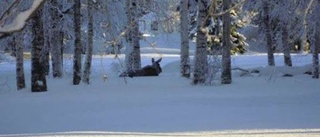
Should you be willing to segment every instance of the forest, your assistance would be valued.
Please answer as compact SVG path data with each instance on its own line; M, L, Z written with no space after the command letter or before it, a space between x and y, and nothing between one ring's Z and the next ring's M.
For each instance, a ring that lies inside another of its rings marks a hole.
M306 1L255 1L251 0L219 1L213 1L207 0L202 2L192 1L157 1L147 0L125 1L118 0L108 1L83 1L79 0L71 1L66 0L54 1L37 0L28 2L17 0L13 1L2 1L2 5L1 28L1 46L3 50L2 54L9 53L16 58L17 89L25 89L25 82L23 65L24 53L29 52L32 62L32 91L47 91L46 76L51 75L55 78L63 78L63 62L65 54L71 54L73 61L73 85L77 85L81 82L89 84L91 70L92 56L99 54L115 54L115 58L120 54L125 54L125 61L120 63L124 67L123 71L133 71L141 69L140 41L146 38L147 34L157 33L168 34L180 31L181 42L175 44L180 45L181 66L181 76L193 79L193 84L210 84L213 76L217 69L221 72L221 84L230 84L232 80L231 54L245 54L249 45L246 41L246 36L240 33L240 29L249 26L256 26L259 30L259 37L263 37L264 50L267 54L269 66L275 66L274 53L282 52L286 66L293 66L291 59L291 52L303 53L308 52L313 54L312 62L313 66L309 72L313 78L319 78L318 39L318 19L316 10L318 5L316 0ZM196 48L192 62L190 62L189 45L190 40L194 40ZM208 64L208 57L216 58L222 62ZM149 47L154 47L155 43L149 43ZM101 45L97 47L98 41ZM118 7L122 10L113 7Z
M236 130L234 135L246 135L250 132L266 135L278 134L303 136L313 133L319 134L320 122L317 116L320 112L317 108L320 104L316 97L320 95L319 72L320 30L320 0L170 0L2 0L0 8L0 110L6 110L0 116L8 118L0 123L0 135L21 134L28 136L51 136L64 131L67 136L78 135L68 132L77 131L101 131L105 137L119 131L116 135L153 136L194 136L230 135L229 130ZM91 135L95 136L100 134L95 132L89 132L81 136ZM22 129L16 125L26 126L31 123L30 128ZM28 107L30 111L25 115L20 114ZM48 127L45 122L53 124ZM39 122L31 122L39 118ZM72 121L65 125L66 120ZM13 108L20 108L16 112ZM227 131L222 134L216 132ZM65 116L59 118L60 114Z

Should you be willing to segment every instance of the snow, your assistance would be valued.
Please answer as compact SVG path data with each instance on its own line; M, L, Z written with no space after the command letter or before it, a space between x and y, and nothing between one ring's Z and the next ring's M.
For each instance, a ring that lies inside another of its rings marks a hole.
M1 33L9 33L21 30L24 26L25 26L26 22L35 11L45 0L34 0L32 6L27 10L18 14L15 18L11 24L8 24L2 27L0 27L0 36L2 35Z
M94 56L93 60L91 81L91 85L82 84L78 86L72 86L72 58L64 58L64 75L62 79L47 78L48 92L34 93L30 92L31 68L30 59L26 59L24 65L27 85L27 89L18 92L15 87L15 60L2 53L0 65L0 136L20 136L24 137L35 136L146 136L249 136L320 136L320 99L320 87L319 80L313 79L308 75L302 74L311 68L311 55L305 54L292 54L294 68L284 67L282 54L275 54L276 67L266 67L267 61L267 54L251 53L232 57L232 67L260 70L260 74L241 77L241 71L233 71L233 83L229 85L217 85L198 86L192 85L192 80L180 77L179 70L179 51L174 44L175 39L167 40L158 36L155 41L159 40L163 42L152 48L142 45L142 66L151 64L151 58L162 58L161 64L163 72L157 77L120 78L113 68L115 64L119 64L119 60L110 55L106 56ZM293 77L282 77L282 74L292 73ZM120 55L120 60L124 61L124 55Z

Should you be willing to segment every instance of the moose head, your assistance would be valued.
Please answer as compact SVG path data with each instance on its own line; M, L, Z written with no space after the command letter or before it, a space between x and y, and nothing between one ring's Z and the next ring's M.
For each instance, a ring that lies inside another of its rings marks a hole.
M147 76L158 76L162 71L162 69L159 63L161 62L162 58L161 58L156 61L155 61L153 57L151 60L152 61L152 65L148 65L142 68L143 69L131 70L127 71L120 74L120 77L130 77Z

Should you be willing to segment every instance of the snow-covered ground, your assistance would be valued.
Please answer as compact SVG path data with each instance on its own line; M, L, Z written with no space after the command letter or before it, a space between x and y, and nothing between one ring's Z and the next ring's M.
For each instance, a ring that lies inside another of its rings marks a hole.
M284 69L281 55L276 56L278 67L266 67L266 54L256 54L233 57L232 62L233 67L255 68L260 70L262 74L242 77L238 71L233 71L233 81L232 85L196 86L192 85L190 79L180 78L179 73L179 56L172 54L162 54L163 73L158 77L119 78L112 69L118 61L111 56L94 57L92 80L91 85L82 84L78 86L72 86L72 59L66 59L65 66L65 76L61 79L48 78L48 92L30 93L30 60L25 60L25 68L27 84L27 89L20 91L15 91L15 63L8 58L0 64L0 136L320 136L320 81L302 73L307 70L311 55L294 55L293 58L295 67L291 69ZM151 56L158 58L159 54L143 54L143 65L149 64ZM280 77L286 73L292 73L295 77ZM108 77L107 81L102 80L104 75Z
M31 93L30 88L30 60L25 60L25 68L27 88L18 92L15 87L15 63L14 58L0 54L1 61L0 66L0 136L92 136L238 136L320 136L320 81L302 73L310 69L311 56L299 54L292 56L294 68L283 67L283 58L280 53L275 56L277 67L265 67L267 63L267 58L265 54L249 53L245 55L232 57L232 66L248 69L258 69L260 73L241 77L241 71L233 71L233 84L227 85L195 86L191 84L192 80L180 77L179 72L179 49L177 44L180 40L177 33L167 36L158 35L141 42L142 64L146 65L151 63L151 58L162 58L163 73L158 77L119 78L116 69L120 62L112 56L95 56L93 60L91 85L82 84L78 86L72 86L72 58L66 56L64 64L64 77L60 79L47 78L48 91L41 93ZM281 77L287 73L295 75L292 77ZM192 56L194 46L191 42L190 52ZM125 58L120 55L120 59ZM104 77L108 78L105 82Z

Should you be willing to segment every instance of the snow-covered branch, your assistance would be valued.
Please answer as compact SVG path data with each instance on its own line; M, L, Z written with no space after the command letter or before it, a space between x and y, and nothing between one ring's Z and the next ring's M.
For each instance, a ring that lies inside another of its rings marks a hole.
M11 3L11 4L3 13L0 17L0 26L2 24L4 20L8 17L15 6L20 4L22 0L15 0L15 1Z
M218 13L211 12L210 11L209 16L215 17L219 17L227 13L228 13L238 7L242 5L247 1L245 0L242 1L238 3L232 7L222 12Z
M39 8L43 5L46 0L34 0L32 6L27 10L18 14L11 23L3 26L0 26L0 38L6 35L16 32L21 31L24 27L26 23ZM0 21L1 23L1 19Z

